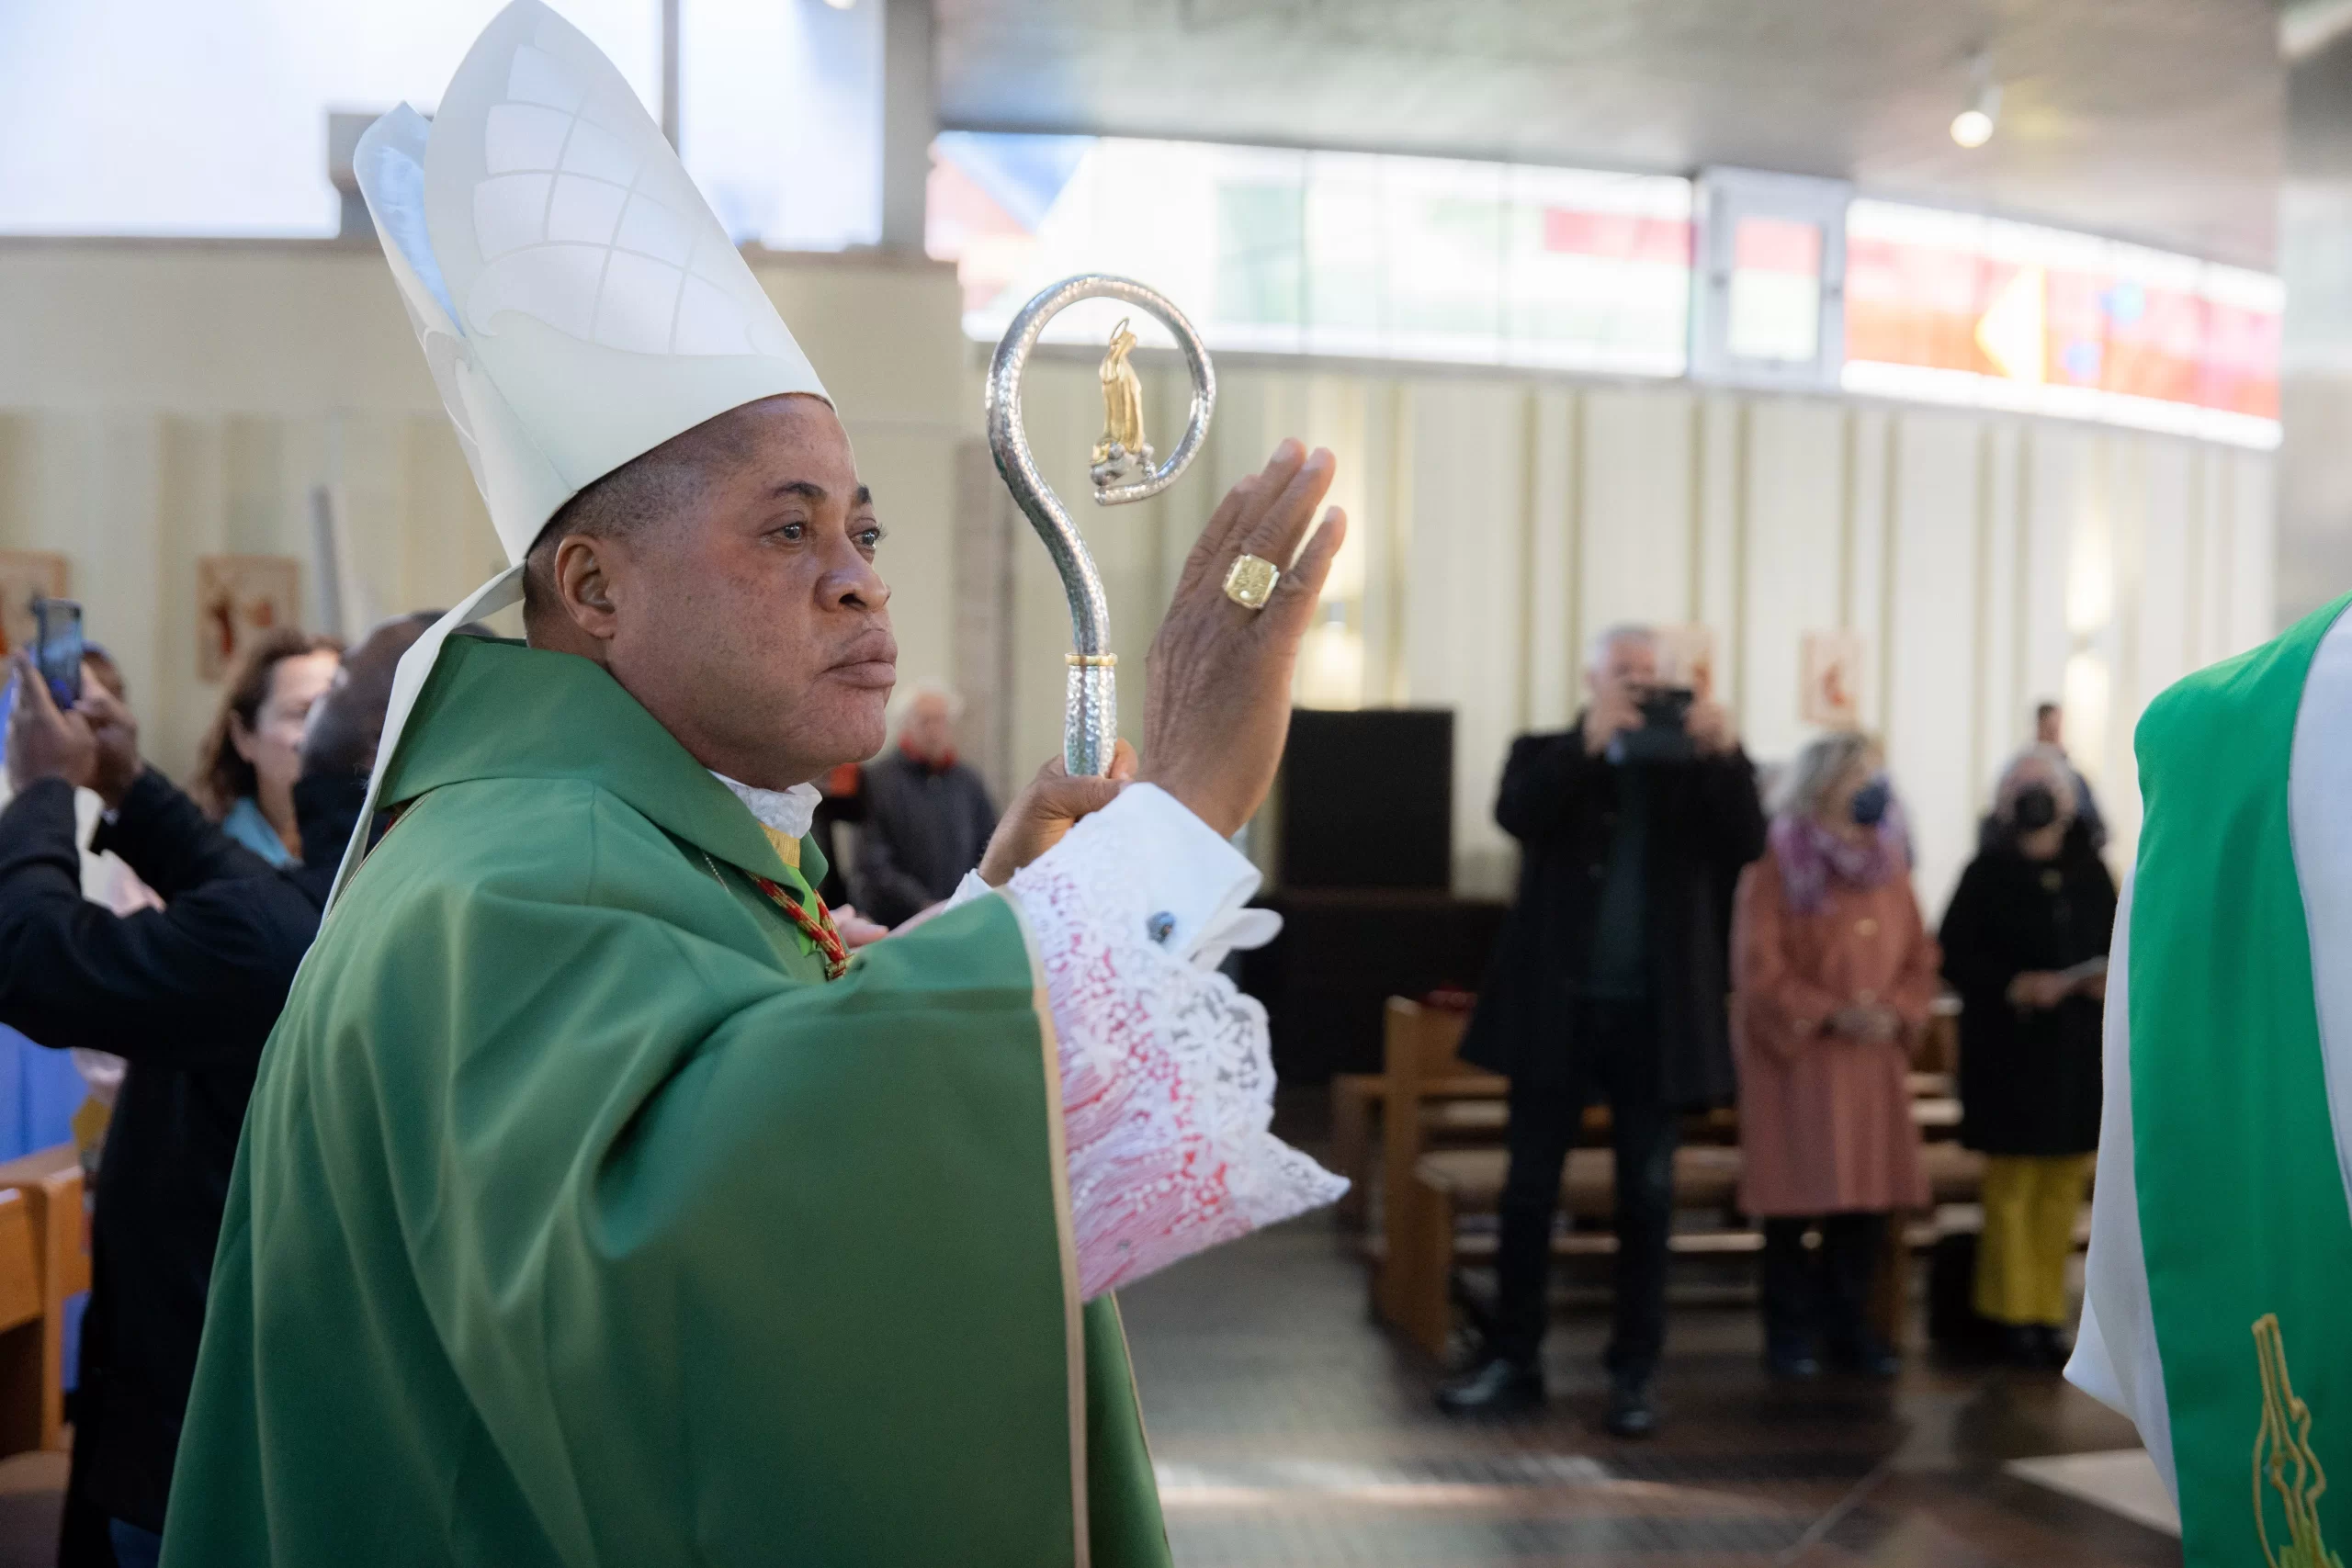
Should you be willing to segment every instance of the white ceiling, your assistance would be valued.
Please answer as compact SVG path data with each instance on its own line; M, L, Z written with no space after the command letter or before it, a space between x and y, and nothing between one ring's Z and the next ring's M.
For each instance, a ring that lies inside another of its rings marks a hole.
M1865 192L2026 216L2253 265L2272 266L2284 91L2276 13L2267 0L935 0L941 119L949 128L1122 134L1410 152L1679 174L1716 163L1852 178ZM1968 56L1982 48L2005 91L1999 134L1973 153L1952 144L1947 126L1969 96Z

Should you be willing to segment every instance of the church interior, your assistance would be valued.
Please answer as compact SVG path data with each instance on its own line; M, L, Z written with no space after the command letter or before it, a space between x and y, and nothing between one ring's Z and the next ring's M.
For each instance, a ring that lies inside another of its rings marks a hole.
M1623 1324L1626 1105L1573 1104L1556 1198L1542 1184L1532 1407L1442 1404L1511 1332L1511 1218L1524 1206L1523 1084L1464 1041L1504 968L1566 994L1586 960L1518 943L1549 889L1510 799L1521 738L1584 733L1609 660L1638 643L1657 689L1720 716L1754 772L1754 840L1706 895L1699 1033L1738 1037L1733 883L1827 738L1858 737L1899 804L1905 886L1932 939L2015 807L2018 758L2055 755L2110 900L2141 850L2140 718L2176 681L2262 644L2351 586L2352 6L2342 0L2047 0L2036 6L1662 0L548 0L626 75L825 385L877 511L901 694L952 693L952 761L1001 808L1065 742L1075 592L1008 481L992 359L1039 291L1082 273L1134 277L1186 319L1096 297L1044 324L1010 415L1100 574L1100 666L1121 665L1117 736L1145 745L1154 635L1219 500L1286 436L1330 452L1349 529L1293 671L1287 750L1267 801L1238 837L1282 931L1224 966L1271 1029L1275 1133L1351 1183L1341 1201L1189 1258L1118 1292L1172 1562L1186 1568L1287 1564L2112 1568L2183 1562L2181 1513L2133 1422L2060 1375L2086 1292L2090 1140L2058 1227L2064 1315L2035 1350L1983 1311L1988 1159L1951 929L1897 1078L1897 1131L1923 1196L1875 1204L1860 1368L1781 1354L1749 1089L1668 1106L1658 1178L1665 1332L1640 1430L1619 1430ZM34 601L74 600L121 675L152 766L183 784L201 773L241 654L284 626L352 641L387 615L454 604L507 562L362 197L360 133L404 99L427 116L497 0L0 1L0 637L12 654L41 640ZM85 1077L31 1028L0 1030L0 1568L59 1562L89 1258ZM1190 467L1133 504L1098 507L1106 443L1126 430ZM1797 1221L1797 1268L1837 1248Z

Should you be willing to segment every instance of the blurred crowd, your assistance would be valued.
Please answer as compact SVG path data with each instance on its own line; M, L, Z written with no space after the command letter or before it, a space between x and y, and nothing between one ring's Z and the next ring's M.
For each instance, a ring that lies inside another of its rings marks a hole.
M1496 818L1522 847L1520 890L1463 1043L1463 1057L1510 1080L1495 1303L1473 1363L1439 1395L1453 1413L1496 1412L1540 1404L1551 1244L1564 1162L1593 1105L1606 1105L1615 1159L1616 1251L1607 1427L1627 1438L1655 1430L1654 1375L1664 1347L1676 1145L1686 1113L1735 1104L1741 1156L1738 1209L1761 1223L1760 1294L1767 1367L1780 1378L1813 1379L1826 1367L1886 1378L1901 1359L1868 1307L1896 1214L1929 1207L1913 1076L1939 998L1959 1001L1961 1142L1984 1157L1969 1311L2015 1364L2054 1371L2067 1356L2067 1269L2099 1131L2101 1010L2117 889L2099 852L2105 833L2089 787L2065 756L2059 707L2041 705L2032 739L2000 771L1974 856L1934 932L1912 890L1912 835L1882 747L1859 731L1824 734L1779 769L1768 793L1721 703L1662 675L1660 637L1630 624L1604 631L1589 651L1586 707L1570 730L1521 738L1505 765Z
M1909 1073L1939 993L1960 998L1962 1140L1986 1156L1973 1306L2018 1364L2053 1367L2065 1356L2066 1266L2098 1133L2103 962L2116 904L2095 799L2064 751L2056 707L1998 776L1975 858L1932 934L1914 897L1902 793L1870 736L1829 733L1779 769L1769 812L1729 712L1708 693L1663 679L1657 635L1633 625L1603 633L1588 659L1589 705L1569 731L1521 738L1508 758L1496 814L1523 847L1522 881L1463 1051L1511 1081L1496 1303L1481 1356L1441 1396L1457 1413L1535 1403L1561 1167L1594 1103L1611 1108L1618 1229L1609 1426L1627 1436L1656 1427L1650 1383L1664 1348L1674 1153L1685 1112L1736 1102L1744 1158L1739 1206L1763 1226L1760 1292L1769 1366L1783 1378L1812 1378L1826 1364L1886 1376L1899 1362L1864 1309L1893 1213L1926 1204ZM133 697L102 648L87 646L79 693L58 694L21 658L11 672L0 831L0 1021L76 1060L90 1094L74 1133L95 1178L94 1284L82 1337L64 1563L154 1562L224 1201L258 1059L357 827L398 659L435 616L421 611L379 625L355 645L285 629L260 639L232 672L184 789L142 758ZM929 682L900 693L894 741L880 757L827 778L813 835L828 864L821 891L844 918L892 927L947 896L978 862L997 818L986 784L956 754L957 698Z

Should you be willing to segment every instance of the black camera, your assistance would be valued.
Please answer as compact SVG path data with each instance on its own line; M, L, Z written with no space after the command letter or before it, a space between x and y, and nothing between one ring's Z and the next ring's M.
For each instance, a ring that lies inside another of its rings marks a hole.
M1695 699L1694 690L1685 687L1652 687L1643 694L1637 704L1646 728L1653 729L1680 731L1685 728L1689 713Z

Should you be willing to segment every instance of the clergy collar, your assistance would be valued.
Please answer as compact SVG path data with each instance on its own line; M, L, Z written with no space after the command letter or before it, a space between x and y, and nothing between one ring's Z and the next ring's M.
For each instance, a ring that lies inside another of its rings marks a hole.
M745 784L712 769L711 775L736 795L766 830L796 840L807 837L812 825L815 809L822 794L814 784L803 784L776 792Z

